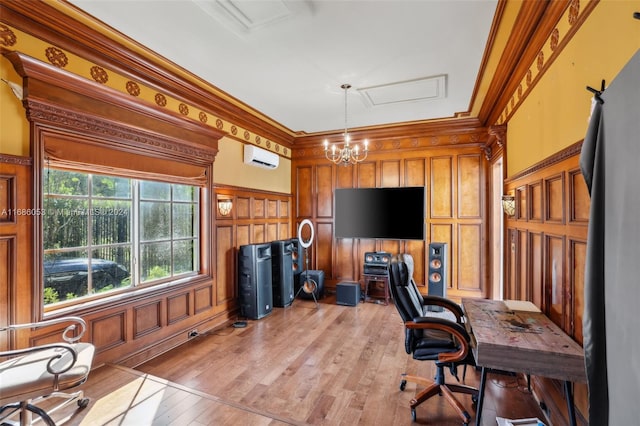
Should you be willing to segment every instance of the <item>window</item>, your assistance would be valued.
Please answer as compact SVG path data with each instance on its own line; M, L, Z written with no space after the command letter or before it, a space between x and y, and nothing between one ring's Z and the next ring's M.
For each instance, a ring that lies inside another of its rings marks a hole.
M50 305L59 302L67 302L111 291L167 281L196 273L199 269L199 217L200 191L198 186L169 183L48 168L43 173L43 193L44 305Z

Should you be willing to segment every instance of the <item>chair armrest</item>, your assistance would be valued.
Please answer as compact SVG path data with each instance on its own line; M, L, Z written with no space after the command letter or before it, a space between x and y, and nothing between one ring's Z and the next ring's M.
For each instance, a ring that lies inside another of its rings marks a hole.
M58 375L66 372L74 366L77 360L78 355L76 350L72 345L63 343L55 343L51 344L48 344L27 348L0 352L0 357L11 357L39 352L51 351L51 354L47 363L47 371L53 375ZM65 354L65 352L68 352L72 358L71 363L65 363L62 368L58 369L58 370L54 368L53 363L57 360L62 358Z
M77 324L72 324L66 327L62 334L62 339L68 343L74 343L80 340L86 331L86 322L80 317L71 316L69 317L63 317L54 319L31 323L9 325L0 328L0 331L9 331L28 328L36 329L62 323L72 322ZM79 325L80 329L79 333L75 336L70 335L78 326Z
M461 324L464 317L464 313L461 307L456 303L449 299L443 297L431 295L423 295L423 306L433 305L440 306L448 310L454 314L458 323Z
M464 360L470 352L470 337L465 328L459 324L452 321L441 318L431 317L420 317L405 323L406 329L430 329L443 331L451 334L459 342L460 348L457 352L439 353L438 360L442 362L458 362Z

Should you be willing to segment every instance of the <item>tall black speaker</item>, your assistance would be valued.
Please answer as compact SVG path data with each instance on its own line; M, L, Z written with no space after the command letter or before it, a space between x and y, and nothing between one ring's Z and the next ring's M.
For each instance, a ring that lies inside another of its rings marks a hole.
M292 251L292 268L294 276L302 272L305 268L304 261L304 249L299 243L298 238L292 238L288 241L291 243Z
M429 246L428 273L428 294L442 297L446 297L446 291L447 281L446 277L447 267L447 243L430 243ZM442 311L444 308L437 306L428 306L428 310L433 311Z
M240 314L244 317L251 319L259 319L271 313L273 305L272 284L271 243L258 244L244 245L239 247L238 258L238 282L239 292Z
M279 240L271 242L272 280L273 306L278 307L284 307L288 306L293 302L294 296L294 283L292 259L292 255L293 245L290 240Z

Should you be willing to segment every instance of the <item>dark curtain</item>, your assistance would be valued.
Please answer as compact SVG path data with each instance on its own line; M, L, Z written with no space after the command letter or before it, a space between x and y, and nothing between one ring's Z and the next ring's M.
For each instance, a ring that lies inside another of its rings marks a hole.
M591 202L585 271L585 310L583 316L583 340L589 395L589 423L594 426L616 426L639 424L640 414L640 320L640 149L640 49L624 67L602 95L603 104L596 104L582 148L580 165L591 195Z
M604 176L604 124L602 120L602 103L596 102L592 114L587 134L584 140L580 160L580 166L590 193L591 199L584 287L583 344L585 355L585 363L589 392L589 417L591 425L608 426L608 396L606 352L605 305L604 236L605 213L604 198L605 181Z

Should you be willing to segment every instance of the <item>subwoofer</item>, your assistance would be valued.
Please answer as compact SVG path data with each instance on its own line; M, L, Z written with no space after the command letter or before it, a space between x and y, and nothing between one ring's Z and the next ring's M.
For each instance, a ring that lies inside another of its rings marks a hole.
M447 281L446 277L447 267L447 243L436 243L429 243L428 274L428 294L442 297L446 297L446 291ZM433 311L442 311L443 307L433 306L428 306L428 310Z
M259 319L271 314L273 305L272 284L271 243L244 245L239 247L238 256L238 285L240 309L241 316L250 319Z
M272 279L273 306L278 307L285 307L292 304L294 297L294 282L292 260L292 244L290 240L279 240L271 242Z
M360 300L360 284L351 282L341 282L336 285L336 302L338 305L353 306L357 306Z
M313 299L317 300L324 297L324 270L307 270L309 271L304 271L297 276L296 281L296 295L303 299Z

